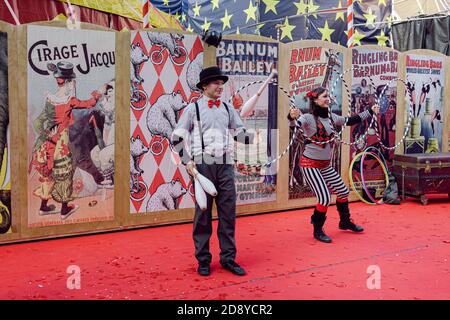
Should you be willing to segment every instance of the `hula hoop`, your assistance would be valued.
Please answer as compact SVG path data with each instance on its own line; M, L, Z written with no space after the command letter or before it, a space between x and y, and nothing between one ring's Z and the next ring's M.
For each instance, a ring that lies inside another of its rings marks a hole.
M297 125L297 119L295 119L296 123L295 128L301 133L305 140L309 141L317 145L322 145L334 142L336 138L335 134L331 139L323 141L317 141L307 136L301 127ZM301 115L305 115L301 112L300 108L295 107L295 99L294 97L297 96L295 93L298 89L298 85L302 79L300 79L292 83L293 87L293 90L294 94L293 94L294 108L296 108L300 111ZM332 69L332 67L329 67L327 63L318 63L316 64L308 65L304 72L306 72L310 69L316 67L325 66L328 68ZM333 132L334 134L335 132L335 127L331 125L331 121L329 121L330 123L330 127L332 128ZM331 109L329 109L330 114L331 113Z
M282 153L274 159L264 164L244 164L247 166L258 168L264 167L268 167L280 159L288 152L295 140L296 134L298 129L295 125L293 134L291 139L288 145ZM233 97L241 91L250 86L264 82L264 80L257 80L259 81L254 81L247 84L241 87L234 92L230 97L228 101L229 104L232 104L232 101ZM276 82L272 81L271 83L277 86L288 98L290 102L289 104L291 108L295 108L295 103L292 97L285 88L284 88Z
M406 137L410 129L412 121L412 92L407 88L410 98L409 115L403 136L393 147L388 147L384 145L379 134L377 116L372 115L371 120L366 131L353 142L347 142L341 139L341 136L345 129L348 119L351 115L351 94L347 83L344 78L345 74L353 70L354 66L341 73L335 69L334 70L339 76L334 82L330 91L330 96L334 98L334 90L339 79L342 81L347 92L349 103L348 115L340 131L338 132L330 120L332 116L331 108L329 108L329 120L334 134L332 138L322 142L314 140L307 136L301 127L296 124L294 127L294 131L291 139L288 145L282 153L274 159L264 164L245 164L246 166L259 168L264 167L268 167L286 154L292 146L296 137L297 131L299 131L305 139L317 145L321 145L334 142L336 140L343 144L351 146L355 145L365 138L373 126L378 140L382 148L392 150L398 147ZM295 104L295 92L301 79L293 83L293 88L294 96L291 96L286 89L279 85L275 80L270 83L277 85L289 99L290 109L297 108ZM407 87L404 80L397 77L390 80L383 88L379 95L375 95L376 103L379 104L379 100L392 82L396 80L402 82ZM232 94L228 100L231 105L233 97L241 91L250 86L265 82L262 80L251 82L241 87ZM305 71L317 66L321 66L325 65L330 68L325 62L308 66ZM383 158L384 163L383 165L387 171L387 166L384 157ZM371 77L369 75L369 78L374 88L374 83Z
M364 151L363 156L362 154L360 166L361 181L363 188L366 192L366 193L370 200L377 204L383 204L384 202L382 198L378 201L374 198L371 195L365 182L364 175L363 165L366 155L370 155L376 159L379 163L382 169L385 174L386 184L386 188L387 188L389 181L389 176L387 170L387 169L381 161L380 157L372 152Z
M389 173L388 166L386 160L384 156L380 150L373 146L370 146L366 148L365 151L368 151L369 149L373 149L375 150L377 155L382 159L385 167L388 173Z
M409 111L408 119L406 124L402 138L393 146L391 147L384 145L380 136L378 126L378 121L375 122L375 127L374 125L375 133L376 135L381 147L384 149L389 150L393 150L397 148L404 140L408 134L409 131L411 126L413 115L412 104L413 106L413 99L412 92L407 85L406 81L398 77L395 77L387 82L380 93L381 94L377 97L378 101L393 81L398 81L402 82L405 86L408 92L410 98ZM374 84L371 78L372 86L375 90L376 89Z
M332 138L328 140L320 142L312 139L306 135L300 126L299 129L305 139L317 145L322 145L334 142L336 140L343 144L347 145L352 146L358 143L362 140L365 139L370 129L373 125L376 120L373 116L369 125L365 133L353 142L349 142L345 141L340 137L346 128L348 119L351 115L351 109L349 108L345 121L340 131L337 131L331 120L333 115L331 108L329 108L329 124L332 129L334 134ZM309 65L305 72L313 67L325 65L329 68L334 70L339 76L333 83L333 84L329 90L331 98L336 99L334 92L338 79L342 81L346 90L348 98L348 105L351 106L351 95L348 84L344 79L345 74L355 69L353 67L349 68L342 73L332 67L328 67L328 65L324 63L319 63L317 64ZM301 80L300 78L298 81L293 83L294 87L293 91L295 92L297 89L297 85ZM378 99L376 96L376 100L378 104Z
M380 164L385 170L383 170L385 174L386 182L386 187L388 184L389 180L387 172L381 159L375 154L371 152L365 151L358 153L353 159L350 165L349 174L349 176L350 184L353 190L361 201L367 204L373 205L378 204L383 204L382 199L381 201L377 201L371 197L370 193L365 189L367 196L374 202L370 202L364 199L357 190L355 184L354 186L353 175L352 170L357 160L366 154L369 154L373 156ZM365 185L364 181L364 177L362 167L363 160L361 160L361 173L360 171L362 181L360 181L362 185L363 189Z
M344 78L345 74L349 72L354 70L353 66L345 70L342 74L337 70L335 70L340 76L334 81L330 91L330 95L334 97L334 91L338 81L340 78L343 83L347 93L348 99L348 105L349 107L346 119L340 131L338 132L335 131L338 136L337 139L342 143L351 146L358 144L362 140L366 138L371 127L374 123L376 121L374 116L371 114L371 120L365 132L353 142L349 142L345 141L340 137L346 128L348 119L351 115L351 93L348 85ZM330 117L332 116L331 109L329 111ZM378 97L376 97L376 102L378 105Z
M362 152L360 153L359 153L353 158L349 168L349 179L350 185L352 189L356 194L361 201L367 204L372 205L375 203L371 202L370 202L364 199L359 193L359 192L354 184L353 177L353 169L354 165L358 159L362 156ZM361 182L358 178L358 182L361 183Z

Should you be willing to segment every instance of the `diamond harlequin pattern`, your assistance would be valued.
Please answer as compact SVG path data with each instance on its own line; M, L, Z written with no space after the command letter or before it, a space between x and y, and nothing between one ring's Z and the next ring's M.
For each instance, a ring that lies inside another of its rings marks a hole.
M137 179L140 188L145 189L131 194L130 203L130 213L142 213L148 211L158 211L162 209L155 210L147 209L147 205L151 196L155 193L162 184L172 185L176 187L175 194L172 198L179 208L187 208L194 207L193 188L189 177L184 168L180 163L178 155L172 151L168 139L159 135L152 135L147 124L147 116L149 111L163 94L180 93L185 104L194 101L201 95L197 92L191 90L188 84L188 79L193 76L188 73L189 65L199 54L203 53L203 44L199 36L184 35L183 39L175 39L167 33L158 33L152 32L150 37L144 32L133 32L131 45L138 44L143 54L138 53L137 57L144 57L137 69L143 81L141 84L134 83L135 89L139 91L139 101L130 101L130 131L132 138L139 136L144 147L148 148L148 152L139 157L139 168L145 171ZM177 121L182 113L174 111L176 115ZM171 56L170 52L177 52L176 56Z

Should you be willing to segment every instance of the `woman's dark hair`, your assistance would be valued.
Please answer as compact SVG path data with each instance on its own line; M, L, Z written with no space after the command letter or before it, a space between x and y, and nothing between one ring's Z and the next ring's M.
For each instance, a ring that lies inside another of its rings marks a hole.
M316 104L315 101L320 95L326 91L328 91L328 89L324 87L317 87L310 91L306 94L306 97L308 97L310 102L309 105L309 110L311 114L313 114L317 124L318 120L319 122L318 117L320 113L320 109L321 107ZM334 121L332 117L329 117L329 121L331 122L332 127L336 132L336 127ZM329 112L328 109L327 112Z
M312 113L314 112L314 108L317 104L313 101L316 99L324 92L329 90L328 89L323 87L318 87L308 92L306 96L307 97L309 98L309 112Z

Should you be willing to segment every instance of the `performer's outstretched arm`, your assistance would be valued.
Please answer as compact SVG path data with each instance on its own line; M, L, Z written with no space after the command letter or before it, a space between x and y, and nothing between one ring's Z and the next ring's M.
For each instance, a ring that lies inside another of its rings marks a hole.
M336 125L341 126L344 124L346 119L348 119L347 124L348 126L352 126L362 122L374 114L378 114L379 112L380 107L376 104L372 106L372 107L365 111L353 116L347 118L334 114L333 115L333 121L334 119Z
M235 130L234 135L234 140L246 144L253 144L254 136L254 134L247 131L240 117L234 108L229 108L230 120L229 128Z

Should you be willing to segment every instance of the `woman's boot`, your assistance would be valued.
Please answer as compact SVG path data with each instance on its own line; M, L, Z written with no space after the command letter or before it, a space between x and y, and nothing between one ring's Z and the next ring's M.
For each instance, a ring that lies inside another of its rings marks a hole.
M340 216L339 229L344 230L350 230L354 232L360 232L364 231L363 227L357 225L350 219L350 215L349 210L348 201L341 202L337 201L336 203L337 209L339 213Z
M314 213L311 217L311 223L313 224L314 228L314 238L322 242L328 243L332 242L332 239L327 236L324 232L322 228L325 222L326 218L326 213L318 211L317 209L314 209Z

